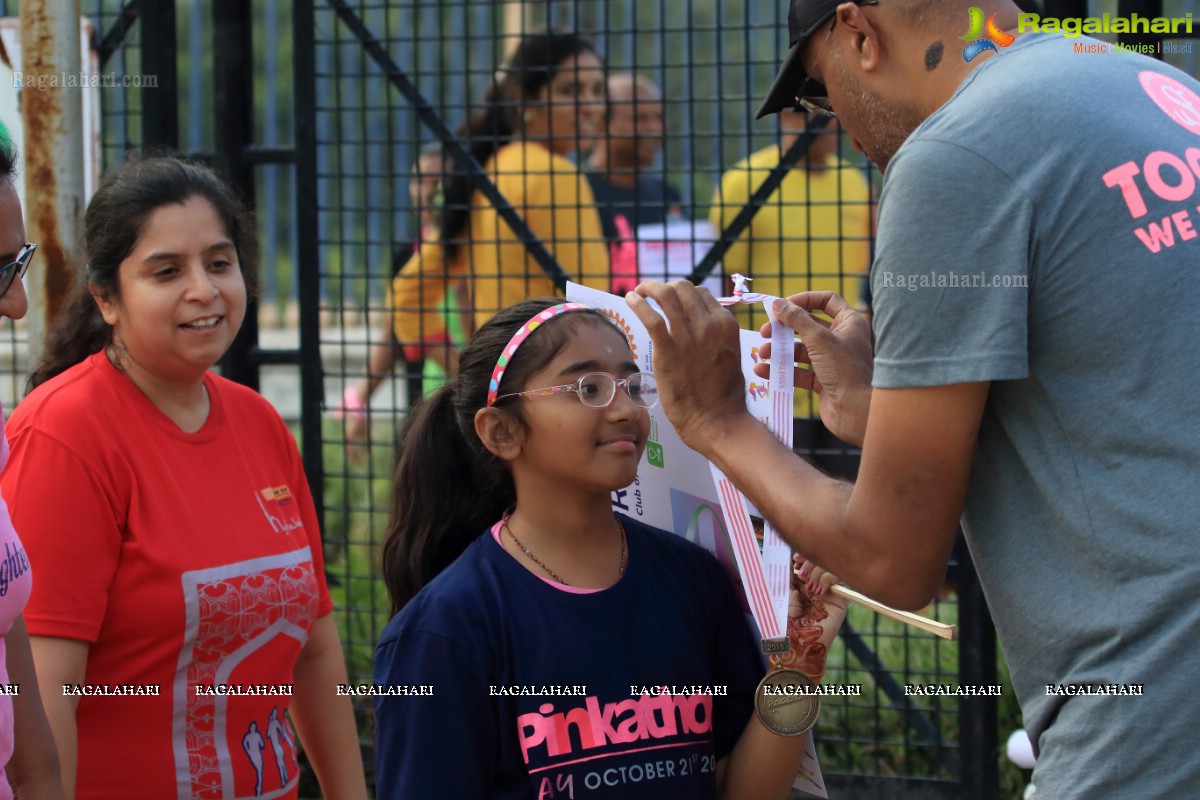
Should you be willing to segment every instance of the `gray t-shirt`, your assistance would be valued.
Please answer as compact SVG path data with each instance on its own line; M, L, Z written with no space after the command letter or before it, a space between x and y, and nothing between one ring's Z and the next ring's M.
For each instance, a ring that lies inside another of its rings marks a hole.
M1075 44L1100 45L1092 39L1028 33L972 72L950 101L913 132L888 169L880 205L877 256L872 271L877 343L874 386L888 389L992 381L973 466L963 523L1039 759L1033 782L1046 798L1194 797L1200 778L1195 742L1200 668L1200 222L1200 82L1141 55L1077 52ZM1062 684L1144 684L1144 696L1058 695Z

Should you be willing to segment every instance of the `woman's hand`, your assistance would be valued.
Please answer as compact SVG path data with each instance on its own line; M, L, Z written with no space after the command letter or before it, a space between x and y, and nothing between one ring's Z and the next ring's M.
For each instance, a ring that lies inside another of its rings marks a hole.
M779 658L781 667L798 670L815 681L824 675L828 651L846 615L846 601L828 592L815 593L807 589L805 584L813 580L810 572L808 580L793 574L793 586L789 600L788 636L791 646L788 653ZM820 584L826 580L829 586L837 582L837 577L822 570L822 575L815 580ZM797 562L806 563L797 555Z
M805 591L811 595L819 596L823 595L834 585L841 581L837 576L812 562L798 555L793 555L794 571L802 584Z

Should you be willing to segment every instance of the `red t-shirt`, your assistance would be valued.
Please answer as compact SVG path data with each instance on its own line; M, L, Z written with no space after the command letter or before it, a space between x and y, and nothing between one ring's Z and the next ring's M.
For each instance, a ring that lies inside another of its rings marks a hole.
M11 457L0 486L38 577L24 617L31 635L77 639L90 643L84 686L62 690L78 694L78 799L296 797L297 775L294 735L286 714L294 664L315 619L330 612L316 516L294 439L274 409L256 393L211 374L205 377L211 408L203 428L185 434L100 353L37 388L21 402L8 423ZM141 692L146 685L162 687L160 696L96 696L96 688ZM266 693L233 696L231 689Z

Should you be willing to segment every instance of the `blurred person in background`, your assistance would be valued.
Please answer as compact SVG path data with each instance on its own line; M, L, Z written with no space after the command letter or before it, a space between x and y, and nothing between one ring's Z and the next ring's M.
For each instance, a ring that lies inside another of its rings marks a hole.
M441 313L446 324L442 331L427 338L423 343L401 347L395 332L395 323L390 296L387 313L377 339L371 345L368 356L367 374L360 382L346 386L340 411L344 423L345 437L350 457L357 461L365 455L369 431L368 408L371 398L391 373L397 362L412 364L410 390L420 390L425 360L431 360L442 378L457 371L457 351L454 340L465 341L471 330L470 300L465 281L458 279L445 297ZM416 240L402 243L395 248L392 265L392 281L425 240L436 235L436 219L442 204L442 189L446 166L442 141L431 141L422 146L411 171L408 189L410 201L418 221Z
M589 183L569 156L600 133L604 111L605 77L603 62L591 42L573 33L551 32L524 36L510 57L497 71L482 106L458 133L473 157L483 166L487 175L571 279L600 290L609 287L609 263L599 215ZM393 281L394 329L402 347L444 336L446 325L440 314L441 300L459 278L467 279L477 328L502 308L529 297L553 294L554 284L463 169L448 170L437 235L426 240Z
M854 296L869 269L871 255L872 213L870 188L863 171L839 156L840 128L835 120L809 127L806 114L787 112L779 114L780 140L738 162L724 173L714 198L709 218L719 231L727 228L801 134L812 135L807 152L787 174L722 259L727 274L739 273L753 278L753 291L783 297L804 291L831 291L843 296ZM816 393L800 390L794 398L794 447L831 473L848 476L856 470L856 459L846 452L847 447L820 423ZM753 330L766 321L760 305L738 305L733 310L742 328Z
M606 240L609 244L612 279L610 291L616 295L631 291L639 281L636 233L641 225L665 223L670 217L681 217L681 195L653 167L663 145L665 128L661 89L651 80L643 76L623 72L610 74L607 83L608 98L605 132L596 142L584 167L599 210Z

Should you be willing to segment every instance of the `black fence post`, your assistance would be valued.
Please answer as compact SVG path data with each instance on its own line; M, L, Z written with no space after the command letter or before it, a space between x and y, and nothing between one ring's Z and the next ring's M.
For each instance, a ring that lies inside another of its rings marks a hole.
M960 749L961 772L960 779L962 797L974 800L998 800L999 786L998 699L990 696L964 696L959 699ZM994 686L997 682L995 629L971 558L963 558L959 563L958 599L959 603L959 678L961 686Z
M253 209L255 202L255 187L253 167L246 155L254 136L252 5L244 0L213 0L213 61L214 113L217 123L214 127L215 152L214 165L218 173L228 180L245 203ZM258 303L252 296L248 300L245 320L237 337L222 361L222 371L225 377L259 391L258 365L251 357L258 340Z
M293 7L293 44L296 216L297 258L301 395L301 445L305 470L316 507L321 530L325 531L324 480L321 422L321 404L324 394L323 372L320 355L320 281L317 170L315 43L315 18L313 0L297 0Z
M143 89L142 119L142 147L148 149L163 148L175 151L179 144L178 88L177 64L176 9L174 0L139 4L140 49L143 80L152 75L157 87Z

